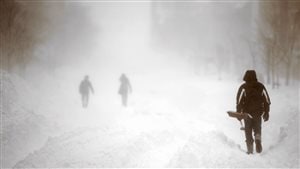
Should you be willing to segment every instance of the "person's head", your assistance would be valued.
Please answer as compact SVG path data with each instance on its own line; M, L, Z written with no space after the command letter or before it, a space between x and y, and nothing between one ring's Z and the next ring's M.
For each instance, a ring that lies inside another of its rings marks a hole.
M257 80L256 74L255 70L248 70L245 72L245 76L244 74L243 80L246 82L256 82Z
M89 76L87 75L85 75L84 80L89 80Z
M122 73L120 79L126 79L127 78L125 74L126 73Z

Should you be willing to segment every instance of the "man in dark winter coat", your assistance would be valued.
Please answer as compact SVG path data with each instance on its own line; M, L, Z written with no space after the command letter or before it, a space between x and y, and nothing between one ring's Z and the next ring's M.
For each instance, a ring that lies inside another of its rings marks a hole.
M90 81L89 80L89 76L86 75L84 79L81 82L79 87L79 91L81 95L82 103L82 105L85 109L88 105L89 97L89 94L90 90L93 94L94 92L94 90Z
M247 113L247 117L248 118L244 119L245 123L245 132L247 148L247 153L252 155L253 151L253 143L255 140L256 148L256 153L262 153L261 123L263 118L265 122L269 120L269 109L271 102L267 91L265 87L262 83L258 82L256 76L256 72L253 70L247 70L245 74L243 79L245 83L241 85L238 91L236 101L237 99L237 112L243 113ZM254 133L254 140L253 137L253 131Z

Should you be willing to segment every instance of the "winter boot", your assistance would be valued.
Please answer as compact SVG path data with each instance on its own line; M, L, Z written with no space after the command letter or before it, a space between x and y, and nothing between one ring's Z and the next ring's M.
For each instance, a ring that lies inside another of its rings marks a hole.
M258 133L256 136L255 134L255 138L256 150L257 153L261 153L262 151L261 137Z
M256 151L257 153L261 153L262 151L262 147L261 140L255 140L256 147Z
M247 146L247 154L253 154L253 142L246 142Z

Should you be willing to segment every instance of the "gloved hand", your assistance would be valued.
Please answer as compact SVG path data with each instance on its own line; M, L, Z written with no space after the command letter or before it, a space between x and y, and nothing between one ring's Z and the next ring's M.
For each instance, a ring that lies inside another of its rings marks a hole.
M236 118L240 121L243 119L241 118Z
M269 120L269 112L265 112L263 115L263 118L265 122Z

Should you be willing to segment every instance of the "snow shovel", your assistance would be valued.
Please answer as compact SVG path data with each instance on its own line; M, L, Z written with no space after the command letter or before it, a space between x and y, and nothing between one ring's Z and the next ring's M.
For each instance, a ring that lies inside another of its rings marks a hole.
M240 123L241 125L240 130L245 130L245 126L244 128L242 121L240 119Z
M242 121L240 120L245 119L249 117L252 118L249 114L245 113L241 113L233 111L227 111L227 112L230 117L237 118L240 122L241 125L240 130L245 130L245 126L244 128Z

